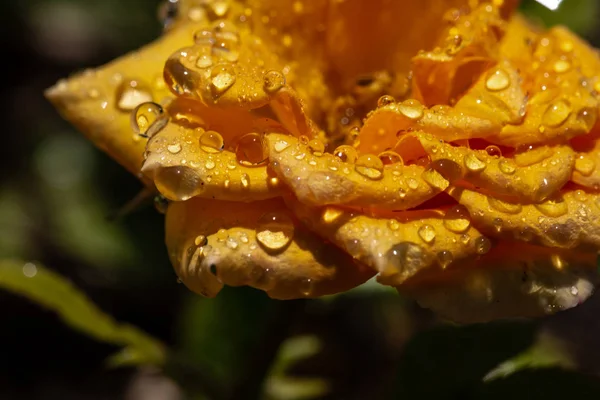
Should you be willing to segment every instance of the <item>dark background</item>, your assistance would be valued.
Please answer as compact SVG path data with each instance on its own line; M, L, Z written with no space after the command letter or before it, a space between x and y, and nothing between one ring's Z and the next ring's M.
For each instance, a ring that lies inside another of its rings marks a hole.
M108 314L139 327L169 345L171 358L164 372L148 367L106 368L104 361L119 348L76 332L50 312L23 297L0 289L0 399L164 400L214 398L254 399L262 392L265 399L393 399L417 398L457 399L534 398L600 398L600 384L595 375L600 369L600 301L597 295L578 309L538 321L507 322L463 327L449 325L386 289L371 284L343 295L317 301L276 302L251 289L227 289L214 300L202 300L177 283L163 245L163 217L149 203L116 222L107 218L139 192L140 184L64 122L42 96L43 90L69 74L87 67L100 65L160 35L157 0L25 0L3 2L0 6L2 69L0 80L1 123L0 170L0 259L34 260L68 278ZM554 368L526 369L486 384L482 379L487 372L533 345L541 333L553 336L577 362L578 372ZM523 4L524 11L550 24L565 23L600 46L600 14L597 0L565 0L558 12L550 12L531 0Z

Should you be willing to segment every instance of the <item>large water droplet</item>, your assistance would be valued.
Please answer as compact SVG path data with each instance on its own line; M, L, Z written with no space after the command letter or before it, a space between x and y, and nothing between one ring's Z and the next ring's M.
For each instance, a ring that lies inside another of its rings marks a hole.
M184 95L193 96L198 85L199 79L198 75L184 65L184 62L193 50L190 48L186 48L178 51L169 57L165 65L163 72L163 77L166 85L173 93L180 96Z
M376 156L371 154L367 154L361 156L356 160L355 169L358 173L370 179L376 180L382 178L384 166L381 160Z
M200 148L204 151L208 153L218 153L224 150L224 139L219 133L215 131L210 130L202 133L199 139Z
M437 257L439 265L444 269L448 267L452 262L454 258L453 254L449 251L448 250L444 250L437 253Z
M465 165L469 171L474 172L479 172L483 171L486 167L486 163L485 163L478 158L477 158L475 154L471 153L470 153L465 156L464 161Z
M270 253L278 253L285 250L285 249L291 242L294 236L294 223L288 215L278 212L273 212L262 215L258 221L256 238L257 236L257 240L264 250Z
M516 172L516 168L512 161L511 161L507 159L504 159L499 161L498 166L501 172L505 174L510 175L514 174Z
M418 234L419 236L425 243L430 244L435 240L436 234L434 227L430 225L426 224L421 226L418 230Z
M412 99L405 101L398 105L398 109L403 115L412 120L417 120L423 117L424 113L424 107L419 101Z
M563 124L567 120L570 115L572 111L571 105L566 99L561 99L549 105L542 117L542 123L547 126L552 127L557 127Z
M509 87L511 82L510 83L510 78L508 74L502 69L496 69L490 73L487 78L486 83L486 88L491 91L498 91L503 90Z
M356 149L354 147L347 145L343 145L336 148L333 153L335 157L339 158L341 161L349 163L354 163L356 160L358 156Z
M236 80L235 72L232 66L228 64L219 64L211 69L211 85L214 95L220 95L227 91L234 84Z
M281 72L273 70L269 70L271 71L266 72L263 79L263 87L265 92L271 94L269 93L274 93L280 90L286 84L286 80L284 76Z
M310 150L313 154L317 156L321 156L324 153L325 149L325 144L319 139L313 139L309 141L308 146Z
M393 151L387 151L381 152L378 156L384 165L401 164L403 163L401 156L397 153Z
M461 205L455 205L449 209L445 214L444 219L444 226L449 230L456 233L462 233L468 230L471 224L471 217L469 212L465 206Z
M169 119L160 105L152 102L147 102L139 105L132 112L130 118L130 124L133 131L137 134L148 138L153 136L161 130L168 123Z
M475 249L478 254L483 254L487 253L491 249L492 245L490 240L483 236L479 236L481 237L476 238L474 243L475 245Z
M395 100L393 96L387 95L383 95L378 99L377 106L379 108L387 106L387 105L395 103Z
M189 167L175 167L163 168L159 170L155 177L155 183L158 190L169 199L179 201L185 201L198 194L203 190L203 183L199 176Z
M540 212L549 217L556 218L565 215L568 211L568 207L566 202L561 198L556 199L551 199L539 204L535 204L535 206Z
M239 163L246 166L257 166L265 164L269 156L268 149L265 142L260 134L256 133L250 133L241 137L236 144L236 158Z

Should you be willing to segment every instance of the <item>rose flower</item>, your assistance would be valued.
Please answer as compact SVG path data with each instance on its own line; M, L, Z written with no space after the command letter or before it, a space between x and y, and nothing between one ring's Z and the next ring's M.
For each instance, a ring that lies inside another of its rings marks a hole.
M166 243L176 273L189 289L213 298L224 285L256 287L276 299L316 297L348 290L373 277L449 319L468 322L518 316L533 317L576 306L592 294L597 277L597 254L600 247L600 128L596 125L600 87L600 59L596 51L562 26L543 31L514 12L515 1L422 0L418 2L383 0L245 0L182 0L165 4L173 18L158 41L98 69L86 71L56 85L45 93L63 115L100 147L170 202L166 214Z

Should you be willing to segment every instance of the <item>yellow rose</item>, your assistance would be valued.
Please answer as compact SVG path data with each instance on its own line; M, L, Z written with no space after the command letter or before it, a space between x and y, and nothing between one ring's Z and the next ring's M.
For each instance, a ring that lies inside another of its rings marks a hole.
M600 128L596 125L600 86L600 59L596 51L563 27L540 30L513 13L516 1L424 0L417 2L382 0L309 1L253 0L180 0L176 16L159 40L106 66L73 77L48 90L47 95L68 120L144 182L171 200L166 215L166 243L177 274L191 290L212 298L224 285L257 287L277 299L321 296L351 289L376 275L377 282L394 287L444 316L459 321L480 321L513 316L536 316L575 306L588 298L594 288L600 237Z

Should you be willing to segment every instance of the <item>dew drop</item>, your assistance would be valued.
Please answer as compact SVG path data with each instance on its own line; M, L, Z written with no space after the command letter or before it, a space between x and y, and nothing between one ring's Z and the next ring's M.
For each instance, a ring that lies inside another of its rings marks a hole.
M210 68L213 64L212 50L211 46L204 45L202 46L198 46L198 51L196 55L196 62L195 64L197 68L202 69Z
M509 203L502 200L491 197L488 197L488 202L491 207L503 213L510 214L515 214L519 213L522 209L522 205L518 203Z
M179 143L175 143L167 146L167 149L170 153L175 154L179 153L181 150L182 149L180 144Z
M379 108L387 106L387 105L395 103L395 100L393 96L388 95L384 95L380 97L377 102L377 107Z
M226 246L230 249L234 250L238 248L239 244L235 238L229 235L226 241Z
M547 126L552 127L557 127L563 124L567 120L570 115L572 111L571 105L566 99L561 99L549 105L542 117L542 123Z
M437 259L439 264L442 268L443 269L447 268L452 262L454 258L452 253L448 250L444 250L437 253Z
M413 190L415 190L419 187L419 183L416 179L412 178L409 178L407 181L408 187Z
M423 171L421 175L422 179L426 182L431 186L439 190L445 190L449 186L449 182L436 170L432 168L429 168Z
M475 154L471 153L470 153L465 156L464 161L466 167L469 171L474 172L479 172L483 171L486 167L486 163L485 163L478 158L477 158Z
M510 78L507 72L501 69L496 69L489 74L486 81L486 88L491 91L498 91L503 90L509 87L511 82L510 83Z
M421 226L418 230L418 234L419 236L425 243L430 244L435 240L436 234L434 227L430 225L426 224Z
M205 161L205 168L209 170L210 170L214 169L216 165L214 161L215 160L209 159Z
M491 242L489 239L483 236L479 236L479 237L475 239L474 243L476 252L481 255L486 253L490 251L491 247L492 247Z
M505 174L510 175L514 174L516 172L516 168L512 161L511 161L507 159L502 159L498 164L498 166L501 172Z
M319 156L323 154L325 150L325 145L321 140L317 139L313 139L309 141L308 146L310 150L314 155Z
M381 160L376 156L371 154L367 154L361 156L356 160L355 169L361 175L370 179L376 180L382 178L384 166Z
M122 111L129 111L133 110L142 103L152 102L153 98L149 88L148 88L137 80L130 80L126 81L123 81L119 86L116 92L116 106Z
M278 253L285 250L285 249L291 242L294 236L294 224L290 217L283 213L275 212L263 214L258 221L256 237L258 242L264 250L270 253Z
M460 236L460 240L462 244L466 245L470 242L471 238L468 234L463 234Z
M565 215L568 211L568 207L566 202L561 198L557 199L551 199L539 204L535 204L535 206L540 212L549 217L556 218Z
M587 107L580 110L577 115L577 120L581 122L585 125L585 129L588 131L592 129L595 125L597 120L598 112L596 108L587 108Z
M269 70L271 71L266 72L263 79L263 87L265 92L270 94L279 91L286 84L286 80L284 76L281 72L273 70Z
M349 163L354 163L358 157L357 151L354 147L347 145L343 145L336 148L333 153L335 157L339 158L341 161Z
M246 189L250 187L250 178L248 174L244 173L243 173L240 178L241 179L242 187Z
M492 223L497 233L499 233L502 231L504 222L501 218L494 218L494 221L493 219Z
M400 223L395 219L390 219L387 224L390 230L395 231L399 230L400 226Z
M218 153L224 150L224 140L220 133L210 130L202 133L199 139L200 148L204 151L208 153Z
M153 136L165 127L169 120L167 114L165 114L163 108L158 104L151 102L147 102L139 105L132 111L130 118L130 124L133 131L137 134L149 138Z
M183 62L188 56L192 50L186 48L179 51L170 56L165 64L163 72L163 76L165 83L171 92L177 95L192 95L194 94L200 78L192 71L185 66Z
M596 167L595 161L587 155L583 154L576 159L575 164L575 170L584 176L589 176L592 174Z
M158 190L167 198L178 201L185 201L198 194L202 191L203 183L199 177L192 169L185 167L178 166L174 167L163 168L158 171L155 177L155 183Z
M456 233L462 233L468 230L471 224L471 217L469 212L465 206L461 205L455 205L446 211L443 222L445 227L449 230Z
M234 63L238 61L240 53L240 40L237 31L233 30L216 30L214 37L215 39L212 48L212 55L218 59L224 60L231 63Z
M265 142L260 134L256 133L250 133L241 137L237 142L235 151L237 160L240 164L247 166L255 166L264 165L268 158L268 150Z
M566 72L571 68L571 64L568 61L560 59L554 62L553 68L555 72L560 74Z
M403 163L401 156L397 153L393 151L384 151L378 155L379 159L381 160L384 165L401 164Z
M236 80L236 76L232 66L228 64L219 64L211 69L211 86L215 95L220 95L224 93L234 84Z
M551 258L551 262L554 268L558 269L556 270L561 270L565 268L566 267L566 263L564 259L559 255L558 254L554 254L549 258Z
M488 154L489 156L496 157L502 157L502 153L501 149L498 146L492 145L485 147L485 150Z
M288 148L289 148L290 144L289 142L283 140L279 140L274 144L274 148L276 152L281 152Z
M398 105L398 109L403 115L412 120L417 120L423 117L424 113L424 107L419 101L412 99L405 101Z
M206 236L202 235L198 235L194 240L194 244L199 247L205 246L208 242Z

